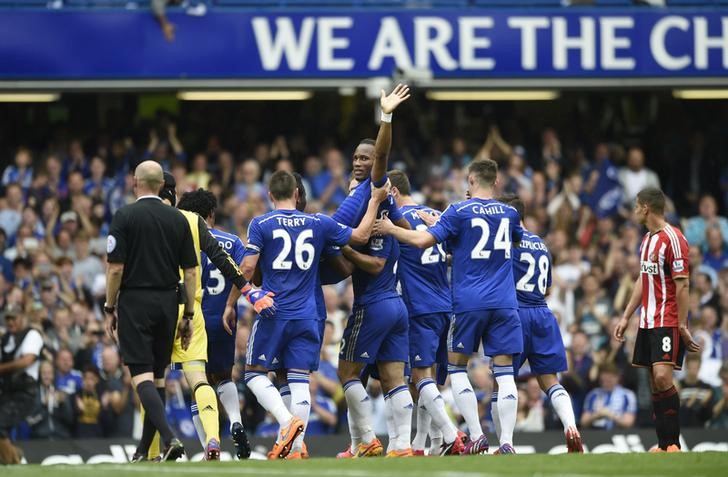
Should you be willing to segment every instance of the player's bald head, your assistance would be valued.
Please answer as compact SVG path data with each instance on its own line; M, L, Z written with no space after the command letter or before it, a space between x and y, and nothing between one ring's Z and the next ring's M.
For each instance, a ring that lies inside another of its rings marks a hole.
M148 192L157 195L162 187L164 180L163 171L161 165L155 161L149 160L139 164L135 170L134 176L137 186L140 190L140 192Z

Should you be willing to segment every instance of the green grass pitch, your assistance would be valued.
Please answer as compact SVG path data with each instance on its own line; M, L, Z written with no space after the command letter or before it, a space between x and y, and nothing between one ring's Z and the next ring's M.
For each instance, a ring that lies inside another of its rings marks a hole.
M115 465L44 466L30 465L7 467L2 470L3 477L39 477L43 476L64 477L137 477L141 476L170 477L248 476L331 477L416 477L423 476L446 477L491 477L502 476L563 477L617 476L622 477L662 477L672 475L691 477L715 477L728 474L728 453L706 452L704 453L656 454L540 455L491 456L453 457L441 458L435 457L396 459L375 458L343 461L330 458L316 458L305 461L280 461L274 462L253 460L242 462Z

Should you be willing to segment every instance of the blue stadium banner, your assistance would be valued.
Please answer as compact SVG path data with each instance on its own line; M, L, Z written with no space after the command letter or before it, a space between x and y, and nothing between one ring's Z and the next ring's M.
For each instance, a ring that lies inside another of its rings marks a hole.
M391 75L396 68L432 71L434 78L577 78L728 77L728 10L612 9L560 9L540 10L350 10L242 10L214 11L201 18L171 13L171 19L178 28L175 42L166 42L149 11L72 11L4 10L0 16L0 79L81 79L342 78L363 78Z

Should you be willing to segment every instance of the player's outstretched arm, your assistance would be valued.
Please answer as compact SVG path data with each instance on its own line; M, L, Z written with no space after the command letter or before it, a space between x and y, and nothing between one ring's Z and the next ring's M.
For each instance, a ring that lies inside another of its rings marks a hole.
M369 240L374 223L376 218L380 203L384 201L387 197L391 188L391 183L388 181L382 188L374 188L365 214L358 227L353 230L349 243L351 245L365 245Z
M342 247L342 255L358 268L372 275L378 275L382 271L386 264L386 259L383 257L377 257L364 254L356 251L349 246Z
M210 232L201 216L198 216L198 222L200 242L200 247L210 260L220 271L225 278L230 281L239 289L243 288L248 281L244 277L242 273L233 259L219 244L218 242Z
M412 245L419 248L423 249L431 247L437 243L435 237L427 231L408 230L395 226L387 217L376 221L373 232L376 235L391 235L400 242Z
M385 176L388 164L388 158L391 146L392 138L392 132L391 117L392 113L399 105L410 97L409 89L408 85L398 84L388 96L384 90L381 91L380 105L382 112L382 116L378 133L375 144L374 162L371 174L371 178L374 183L380 182Z
M614 331L614 336L619 342L624 342L624 334L629 324L629 322L632 316L641 302L642 296L642 291L641 276L637 276L630 300L628 303L626 308Z

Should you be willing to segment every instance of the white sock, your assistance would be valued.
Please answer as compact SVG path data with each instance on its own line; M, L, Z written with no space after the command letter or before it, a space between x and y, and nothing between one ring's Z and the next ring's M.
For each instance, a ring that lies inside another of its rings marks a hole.
M574 413L571 399L567 391L559 384L557 384L548 389L547 394L551 402L552 407L562 422L565 431L570 427L576 428L575 416Z
M426 408L422 402L421 396L417 403L416 424L416 433L412 443L412 450L423 450L425 449L427 437L431 426L431 417Z
M435 424L431 422L429 435L430 437L430 451L429 455L437 456L440 452L443 444L443 436L441 430L434 425Z
M498 413L498 392L493 392L492 396L491 405L491 415L495 429L497 438L500 439L501 431L501 426L500 417Z
M224 409L228 417L230 425L230 431L232 429L233 424L238 423L242 424L239 397L236 385L231 381L224 381L217 385L217 392L218 398Z
M203 449L205 449L207 444L206 434L201 419L200 419L196 402L193 402L191 405L192 421L196 431L198 438Z
M278 391L275 386L270 380L265 373L248 371L245 374L245 382L248 388L253 392L261 406L271 413L282 428L289 425L293 416L284 404Z
M387 400L385 398L385 405L384 410L386 419L388 436L388 442L386 452L388 453L393 450L395 450L396 438L396 426L391 408Z
M279 393L284 403L288 409L292 412L291 403L291 391L289 386L286 382L286 384L282 385L279 390Z
M412 414L414 406L412 397L407 386L404 384L393 389L385 394L385 400L391 408L394 426L396 430L395 446L395 450L402 450L411 448L411 436Z
M309 386L309 373L288 371L288 384L290 389L291 413L300 419L307 425L309 418L312 399ZM304 431L294 441L292 449L295 451L301 451L305 433L305 426Z
M344 384L344 391L348 409L348 414L350 426L350 431L352 434L352 450L356 452L356 446L361 442L371 442L375 437L371 424L372 420L372 411L370 399L360 380L358 379L353 379Z
M467 425L470 439L474 441L483 435L482 429L479 417L477 400L468 376L466 366L452 365L448 365L448 370L451 381L452 390L456 404Z
M443 399L434 381L430 377L420 381L417 385L420 396L418 403L423 403L428 413L431 415L432 421L441 431L445 442L452 443L457 437L457 429L450 419L446 412Z
M505 372L508 374L500 374L497 365L494 371L499 390L498 404L497 406L501 429L499 441L501 445L513 443L513 434L517 418L518 398L518 393L512 371L512 366L508 367L511 371Z

